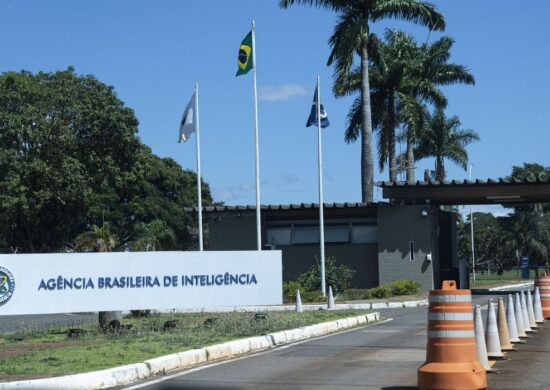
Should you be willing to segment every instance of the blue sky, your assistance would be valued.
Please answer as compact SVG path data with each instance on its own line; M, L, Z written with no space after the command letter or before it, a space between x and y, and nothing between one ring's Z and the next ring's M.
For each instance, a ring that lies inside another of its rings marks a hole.
M136 0L56 1L0 0L0 72L11 70L54 71L72 65L79 74L91 74L113 86L121 99L134 110L140 122L139 136L157 155L176 159L184 168L195 169L194 138L184 145L176 143L180 117L197 80L201 90L200 110L203 178L211 185L215 199L230 204L254 204L254 142L251 74L235 79L238 46L248 31L253 17L257 25L257 47L262 203L296 203L317 201L316 129L305 127L311 104L316 76L320 74L322 98L332 125L324 131L325 202L360 201L360 143L349 145L342 140L345 118L352 99L334 99L330 92L332 70L326 66L329 49L327 41L335 21L334 13L302 6L280 10L276 0L204 1L152 1ZM434 1L447 19L446 34L455 38L452 61L467 65L476 76L477 86L454 86L444 89L449 99L448 115L459 115L464 127L478 131L482 140L469 148L475 178L497 178L509 174L512 166L528 162L550 165L549 143L550 101L550 53L548 49L550 1L471 0ZM429 38L426 30L408 23L389 21L373 25L373 31L379 33L388 27L402 28L414 34L420 42ZM465 179L468 173L448 163L448 179ZM424 168L433 168L433 160L417 162L417 178L421 178ZM374 180L386 180L387 172L377 172ZM432 33L429 40L437 39L442 34Z

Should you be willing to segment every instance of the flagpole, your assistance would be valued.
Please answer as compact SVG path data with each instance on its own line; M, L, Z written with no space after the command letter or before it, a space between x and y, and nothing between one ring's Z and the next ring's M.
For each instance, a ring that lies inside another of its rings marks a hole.
M199 93L198 82L195 85L195 106L196 142L196 147L197 169L197 181L198 203L198 214L199 236L199 250L203 252L203 236L202 213L202 202L201 179L200 156L200 137L199 114Z
M256 192L256 219L257 241L257 250L261 252L261 231L260 196L260 177L259 154L259 144L258 121L257 98L256 64L255 32L255 23L253 19L252 24L252 59L253 80L254 102L255 139L255 170Z
M318 177L319 185L319 221L320 240L321 284L321 289L324 297L326 294L325 267L325 251L324 228L324 210L323 187L322 155L322 148L321 113L320 84L320 78L318 75L317 80L317 100L316 104L317 110L318 140L318 171L319 179Z

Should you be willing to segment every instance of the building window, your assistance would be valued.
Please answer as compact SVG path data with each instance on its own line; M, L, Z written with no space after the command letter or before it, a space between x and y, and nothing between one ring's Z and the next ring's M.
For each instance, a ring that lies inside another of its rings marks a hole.
M350 231L349 224L330 224L325 226L325 243L350 243Z
M411 261L415 261L415 254L414 241L410 241L409 244L409 260Z
M353 223L351 229L351 243L356 244L363 244L374 243L374 244L378 242L377 233L377 227L376 223L367 223Z
M318 225L310 224L295 224L292 233L292 244L314 244L320 242L320 236L319 229Z
M275 246L282 245L291 245L291 225L282 225L280 226L267 227L266 232L266 236L267 244Z
M318 221L309 220L298 223L294 223L290 221L272 223L266 227L266 245L278 246L316 244L320 244L320 234ZM377 228L376 221L366 220L359 222L353 222L344 220L338 221L325 222L324 231L325 243L358 244L377 244Z

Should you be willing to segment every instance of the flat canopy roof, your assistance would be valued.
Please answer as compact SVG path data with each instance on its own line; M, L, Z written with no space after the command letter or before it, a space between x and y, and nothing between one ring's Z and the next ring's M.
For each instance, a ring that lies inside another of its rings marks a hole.
M430 204L453 205L486 204L510 204L533 203L550 203L550 180L521 181L514 179L509 180L503 179L478 180L450 181L434 181L422 182L418 181L414 183L383 181L375 184L383 190L383 197L390 199L392 203L403 204Z

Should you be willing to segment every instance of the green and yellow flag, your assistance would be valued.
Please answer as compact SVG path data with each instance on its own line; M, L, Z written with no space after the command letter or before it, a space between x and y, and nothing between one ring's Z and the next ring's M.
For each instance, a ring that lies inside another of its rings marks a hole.
M238 57L238 69L236 75L236 77L243 75L247 73L251 70L253 66L252 39L252 31L250 31L241 43L239 50Z

